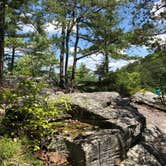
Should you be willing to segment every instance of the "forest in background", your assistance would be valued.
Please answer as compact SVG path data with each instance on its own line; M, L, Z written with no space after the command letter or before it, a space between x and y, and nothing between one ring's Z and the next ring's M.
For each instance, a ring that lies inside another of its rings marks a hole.
M119 69L115 72L110 72L107 78L106 78L101 81L101 80L92 81L83 80L81 86L80 84L80 89L83 91L93 92L98 91L116 91L125 96L130 96L134 94L139 91L150 91L154 93L155 93L157 88L161 89L165 94L166 90L166 54L165 50L164 50L157 53L151 54L145 57L135 61L134 63L130 64Z
M135 60L140 58L136 56L130 56L123 52L133 46L145 46L157 54L165 49L165 43L160 39L161 35L165 34L165 6L165 2L161 1L157 3L152 1L149 2L142 0L140 2L123 0L119 1L114 0L112 1L69 1L61 1L51 0L47 1L43 0L39 1L25 1L23 0L11 1L6 0L0 3L0 28L1 26L0 35L1 40L0 51L0 68L1 84L3 77L11 75L23 75L36 77L41 76L48 77L53 80L62 88L76 88L80 81L94 81L100 82L109 79L114 79L114 73L111 77L111 67L109 64L111 58L118 59ZM97 60L97 55L102 55L102 62L98 62L95 69L90 69L84 64L79 62L85 58L90 57ZM139 77L137 73L126 76L129 77ZM49 26L52 26L53 32L50 34L48 30ZM29 32L25 30L26 26L31 29ZM119 89L123 89L121 86ZM133 79L131 78L131 83Z

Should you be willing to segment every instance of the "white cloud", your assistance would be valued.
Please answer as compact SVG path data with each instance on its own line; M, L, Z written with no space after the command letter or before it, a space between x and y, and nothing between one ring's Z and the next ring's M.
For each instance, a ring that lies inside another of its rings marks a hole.
M166 43L166 34L158 34L160 35L155 35L157 36L153 37L155 41L156 41L156 40L160 42L161 46L162 45Z
M74 53L74 47L70 47L69 49L69 53L72 54ZM77 48L77 51L81 50L79 49L81 48Z
M54 21L55 22L50 23L52 22L45 24L45 31L50 35L58 33L62 32L61 31L61 26L58 22ZM75 32L76 32L76 26L73 26L72 31Z
M74 47L70 47L69 51L71 54L74 53Z
M34 32L35 31L34 27L30 24L25 24L23 25L24 24L20 25L20 27L22 30L18 32L21 33L23 32L24 33Z
M161 14L161 13L166 12L165 1L164 0L160 0L156 2L155 2L151 12L153 16L153 18L157 19L161 21L162 20L163 20L165 19L162 19Z
M5 47L4 52L6 54L12 55L12 49L10 48ZM23 52L18 49L15 50L15 55L20 55L18 56L24 55L24 52Z
M116 70L121 68L129 64L130 63L136 62L134 61L136 60L124 60L120 59L120 60L111 59L109 65L109 66L111 70L112 71L116 71Z
M50 35L54 34L62 32L61 31L61 27L59 26L55 23L49 23L45 24L45 31Z
M103 55L102 54L96 55L94 54L89 57L83 58L77 61L77 66L78 68L81 64L82 63L86 65L90 70L94 71L96 67L96 64L100 64L102 61ZM67 62L69 62L69 66L73 64L73 57L69 57L69 61Z
M87 67L88 68L93 71L96 69L96 65L101 63L103 58L103 55L101 54L95 55L97 54L94 54L89 57L84 58L78 61L78 65L79 67L81 63L84 63Z
M96 65L98 64L102 64L101 63L103 59L103 55L101 54L95 55L97 54L94 54L89 57L81 59L78 61L77 66L78 68L81 64L81 63L85 64L87 67L88 68L93 71L97 70L96 69ZM109 67L111 72L112 71L116 71L116 70L121 68L122 67L129 64L130 63L132 63L136 60L130 60L130 61L119 59L121 60L117 60L110 58ZM72 65L73 61L73 57L70 57L69 60L69 65Z

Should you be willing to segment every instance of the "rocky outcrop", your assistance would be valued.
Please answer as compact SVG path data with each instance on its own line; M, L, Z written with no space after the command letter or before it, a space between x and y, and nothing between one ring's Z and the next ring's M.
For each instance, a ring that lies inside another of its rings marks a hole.
M137 108L138 111L146 117L146 126L148 129L152 129L153 131L153 127L154 129L156 125L163 133L166 133L166 112L162 111L159 109L157 109L151 106L146 105L148 104L131 103L135 108Z
M149 166L161 166L161 165L155 157L155 156L148 152L148 151L143 145L139 144L135 146L128 151L127 155L127 159L123 161L120 165L121 166L140 166L144 165Z
M100 165L104 166L113 165L118 165L122 159L123 160L125 158L126 148L119 130L114 129L114 130L107 129L103 129L90 134L87 136L78 137L71 142L68 142L68 146L70 150L70 157L72 166L96 166Z
M166 164L166 120L165 122L166 117L166 113L162 111L160 111L165 109L162 105L156 102L156 97L158 96L150 92L146 92L145 94L141 94L139 91L134 97L131 103L130 104L134 106L138 111L146 117L146 128L143 133L142 140L136 145L129 149L127 153L127 159L125 159L122 163L121 161L121 166L136 166L134 165L140 166L144 165L149 166L165 166Z
M148 91L144 91L146 92L138 92L133 96L132 100L133 102L146 104L155 108L160 109L166 111L166 105L161 102L161 99L158 95Z
M72 109L68 113L62 114L49 120L49 121L55 129L53 133L42 139L41 144L41 150L35 153L39 158L44 161L46 165L53 166L118 166L116 165L125 166L166 166L166 160L165 158L166 154L166 126L165 119L166 115L164 111L160 114L160 110L165 110L165 108L158 99L158 96L150 92L144 92L146 93L138 92L132 99L126 98L122 98L117 92L97 92L95 93L76 93L68 94L67 93L67 98L71 100L71 105ZM64 93L55 91L49 88L43 88L41 94L42 95L48 94L48 100L53 100L59 96L66 96ZM4 110L1 108L0 113L4 114ZM62 110L63 105L60 106ZM40 79L35 81L40 81Z
M156 102L156 95L150 92L146 92L146 96L142 96L142 102L140 102L140 99L138 93L135 96L137 96L137 101L134 96L134 102L130 103L139 110L138 111L146 117L146 128L143 134L144 142L143 140L142 144L145 150L147 151L161 164L159 165L165 166L166 164L166 119L166 113L163 111L161 111L166 109L163 104ZM151 160L151 164L152 166L152 162ZM145 162L141 162L144 163L145 165ZM146 97L146 101L145 99Z
M166 133L163 133L159 128L155 126L156 127L152 127L148 129L148 128L144 131L143 135L144 141L143 143L144 147L148 149L151 154L153 154L160 163L161 165L165 166L166 164Z
M61 154L64 154L72 166L112 166L119 165L121 161L125 159L127 154L127 151L141 139L143 130L145 129L145 119L135 108L128 105L123 102L119 94L115 92L100 92L96 93L76 93L70 94L72 109L69 113L72 118L64 122L64 124L67 123L62 130L62 128L54 135L48 139L50 141L44 141L43 145L49 152L51 147L54 147L57 143L57 141L53 141L56 137L63 138L63 141L58 141L58 145L62 145L63 144L59 142L65 142L65 146L60 147L66 147L62 150L53 148L51 151L60 151ZM70 130L65 127L70 125L70 123L73 123L74 127L70 127ZM79 129L80 124L82 126ZM61 135L64 137L59 137Z
M165 157L166 153L166 136L164 132L151 123L151 121L147 116L147 129L144 116L137 111L139 111L145 115L144 111L147 112L148 108L141 104L141 108L137 102L133 104L131 100L127 98L122 98L117 92L97 92L95 93L73 93L69 95L71 100L72 111L69 112L68 118L63 121L59 119L63 124L63 127L60 127L60 131L56 126L56 132L46 140L44 140L43 147L49 152L55 152L59 154L63 160L57 160L59 161L69 161L68 165L77 166L114 166L118 165L123 166L140 166L144 165L149 166L166 166L166 161ZM142 111L143 108L147 110ZM61 165L65 165L65 163Z
M130 106L121 106L120 101L122 100L119 94L115 92L98 92L94 93L74 93L70 95L71 97L73 108L73 116L76 116L79 120L91 123L100 126L100 128L109 129L115 129L119 130L126 143L126 148L129 148L137 139L139 137L145 126L145 118L134 108Z
M160 131L161 130L156 127L153 128L145 130L143 134L143 138L138 144L131 148L129 150L127 153L127 159L126 159L122 162L121 162L120 166L136 166L134 165L140 166L144 165L149 166L165 166L166 164L166 157L165 159L166 153L166 135Z
M55 129L53 133L42 139L41 144L41 151L36 152L36 156L40 159L44 161L45 165L54 166L130 166L166 166L166 144L165 119L166 115L164 111L160 112L157 108L155 99L152 96L145 100L143 97L147 97L148 95L143 96L135 95L132 100L128 98L123 98L116 92L106 92L84 93L77 93L65 94L61 92L56 92L48 88L43 88L41 94L48 95L48 100L52 100L56 99L60 96L65 97L71 102L71 110L64 114L60 114L49 121ZM60 104L60 108L65 107Z

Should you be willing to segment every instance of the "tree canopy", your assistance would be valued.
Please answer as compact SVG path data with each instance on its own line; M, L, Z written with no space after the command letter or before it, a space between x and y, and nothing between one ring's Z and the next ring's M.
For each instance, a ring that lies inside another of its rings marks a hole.
M99 54L103 56L103 60L102 64L98 64L98 69L102 73L102 77L105 78L109 75L110 69L109 63L111 58L122 59L132 59L127 54L123 54L124 50L129 48L133 45L139 45L148 46L148 48L156 51L160 51L164 48L164 44L156 40L160 35L165 33L164 27L165 21L165 12L158 12L166 6L162 0L160 4L154 1L148 2L144 0L139 1L115 0L98 1L66 0L60 1L54 0L26 1L22 0L14 1L7 1L0 2L0 24L1 28L0 33L1 42L0 47L0 75L2 81L2 76L5 70L12 72L20 64L19 57L16 52L19 50L21 56L29 56L33 70L34 71L30 73L34 76L40 75L42 70L48 70L44 72L48 74L50 70L59 75L59 84L63 87L70 85L74 86L76 77L76 72L79 62L83 59L92 56L95 60L95 55ZM4 47L10 49L11 54L4 55ZM9 67L4 69L4 59ZM51 26L53 30L51 33L46 30ZM59 67L59 72L57 72L57 67ZM32 29L25 31L25 29ZM68 75L70 70L71 74Z

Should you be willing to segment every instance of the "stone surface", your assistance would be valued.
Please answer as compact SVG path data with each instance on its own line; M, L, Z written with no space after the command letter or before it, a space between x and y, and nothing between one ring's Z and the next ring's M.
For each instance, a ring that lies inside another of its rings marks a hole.
M61 141L57 141L58 135L59 133L52 135L50 140L46 146L45 146L48 151L58 151L65 156L66 156L73 166L112 166L119 165L120 162L125 159L128 149L140 139L143 131L145 127L145 118L134 108L128 105L128 102L123 102L119 94L115 92L99 92L95 93L74 93L70 94L71 101L72 105L72 110L69 114L71 115L73 119L82 123L86 123L94 126L89 130L81 132L71 137L72 130L69 134L67 131L62 132L63 137L59 137ZM56 146L59 145L59 147Z
M156 126L155 128L147 129L144 131L143 136L144 139L141 141L136 145L134 147L130 148L127 154L127 159L126 159L122 162L121 162L120 166L160 166L165 166L166 164L166 135L160 131Z
M143 133L142 138L138 143L138 144L131 148L129 150L127 154L127 159L125 159L122 163L121 161L121 166L165 166L166 164L166 112L162 111L164 107L160 107L160 105L156 104L156 99L154 98L158 96L150 92L145 93L145 95L141 94L140 93L140 92L135 95L133 102L131 103L130 104L137 108L139 112L145 116L146 120L146 127Z
M132 102L129 98L123 98L116 92L106 92L84 93L77 93L65 94L60 92L55 92L52 90L45 88L42 93L44 94L48 94L50 100L55 100L59 95L65 96L66 94L69 99L70 97L72 110L67 114L60 115L55 119L50 119L50 123L58 123L63 124L63 127L55 127L55 132L42 140L42 152L39 152L38 157L44 161L49 165L74 166L152 166L166 166L166 137L164 133L164 120L153 121L157 110L152 103L155 102L153 98L144 101L147 102L141 102L145 99L140 99L133 98ZM153 111L154 115L152 119L149 118ZM155 127L156 123L159 128ZM162 125L160 125L160 121L162 121ZM145 123L145 116L147 120ZM144 105L140 104L139 103L144 103Z
M147 92L138 92L134 95L132 100L133 102L142 103L146 104L155 108L156 108L166 111L166 105L164 105L162 104L160 99L159 96L151 92L145 91Z
M70 150L70 157L72 166L101 166L114 166L119 164L121 160L125 158L126 151L122 137L119 130L113 129L115 130L104 129L103 130L97 131L94 133L86 137L79 137L72 141L74 142L68 142L68 146Z
M127 155L128 159L124 160L120 165L121 166L162 166L158 161L155 156L148 152L148 151L143 145L139 144L135 146L128 151Z
M36 152L36 156L40 159L43 160L46 165L53 166L67 166L69 165L67 160L69 157L69 152L68 150L65 142L66 142L64 138L58 135L56 134L58 133L54 133L51 135L47 136L47 138L43 139L41 145L42 143L42 147L40 148L44 150L39 150L40 151Z
M145 130L143 134L144 140L143 145L144 143L144 145L149 151L149 152L155 156L161 164L161 165L165 166L166 164L166 133L163 133L159 128L155 126L156 127L152 127Z
M125 140L130 145L126 146L129 147L141 133L145 126L145 118L134 108L130 106L122 106L118 103L122 100L119 94L115 92L97 92L95 93L81 93L71 94L72 104L76 107L74 112L73 115L74 117L74 114L83 121L85 121L89 119L93 124L93 121L98 121L98 125L102 126L105 128L119 129L125 136L129 134L129 138Z
M164 111L162 111L153 107L149 106L145 104L131 103L133 106L137 108L139 112L145 116L146 120L146 126L148 129L152 129L155 128L156 125L158 129L159 128L162 132L166 134L166 112Z

